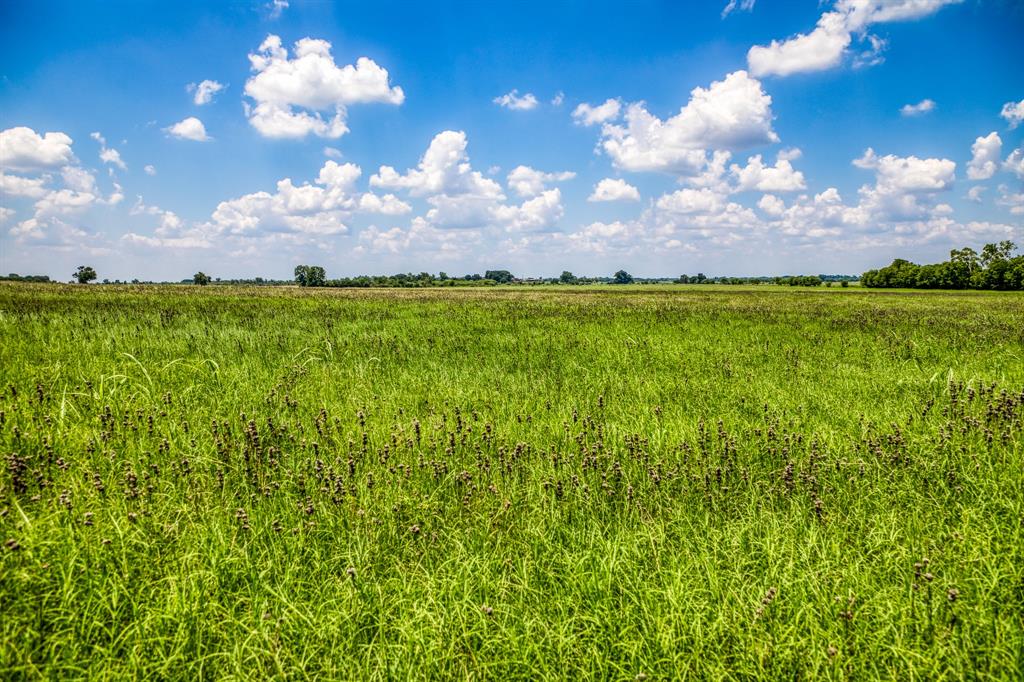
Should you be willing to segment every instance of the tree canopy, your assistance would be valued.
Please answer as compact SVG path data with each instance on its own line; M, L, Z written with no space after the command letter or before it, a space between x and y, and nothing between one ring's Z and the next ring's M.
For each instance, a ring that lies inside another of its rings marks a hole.
M79 266L73 274L73 278L80 284L84 284L97 279L97 272L90 266Z
M951 250L949 260L941 263L920 265L904 259L897 258L888 266L863 273L861 280L863 286L880 288L1024 290L1024 256L1013 256L1017 246L1007 239L998 243L984 245L980 255L970 247Z

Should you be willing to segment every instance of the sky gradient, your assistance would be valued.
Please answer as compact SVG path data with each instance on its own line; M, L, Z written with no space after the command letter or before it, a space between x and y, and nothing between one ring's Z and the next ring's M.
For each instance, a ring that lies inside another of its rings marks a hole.
M323 265L331 277L419 270L457 274L507 268L520 276L607 275L622 267L639 276L857 273L899 258L941 261L952 247L1024 239L1024 3L932 0L680 3L676 2L358 3L280 1L247 3L0 3L0 271L68 279L77 264L93 265L101 278L179 280L201 270L218 277L288 277L299 262Z

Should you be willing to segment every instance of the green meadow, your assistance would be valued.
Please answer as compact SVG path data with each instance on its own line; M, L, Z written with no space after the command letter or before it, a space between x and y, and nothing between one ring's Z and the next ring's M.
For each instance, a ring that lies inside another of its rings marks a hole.
M357 290L175 286L70 286L3 283L0 287L0 673L3 679L133 678L160 679L1024 679L1024 297L1019 294L681 285Z

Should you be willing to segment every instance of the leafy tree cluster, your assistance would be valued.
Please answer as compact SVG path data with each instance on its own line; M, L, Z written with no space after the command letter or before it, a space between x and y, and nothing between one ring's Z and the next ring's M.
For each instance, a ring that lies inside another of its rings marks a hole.
M817 275L806 275L802 276L790 276L775 278L774 284L793 286L816 287L821 286L823 281L821 277Z
M94 268L90 266L78 266L78 267L72 276L79 284L86 284L91 281L97 279L97 274Z
M508 284L521 282L509 270L487 270L484 275L476 274L468 274L461 277L453 277L444 272L435 275L425 272L417 273L400 273L392 275L366 275L333 279L327 279L323 267L301 265L295 268L295 282L301 286L314 287L337 287L341 288L364 287L395 287L399 288L449 286L492 286L498 284Z
M942 263L919 265L904 259L896 259L888 266L863 273L861 280L863 286L878 288L965 289L1010 290L1024 290L1024 255L1013 256L1017 248L1013 242L1005 240L995 244L986 244L980 254L970 247L950 251L950 259Z
M295 281L302 287L321 287L326 285L326 274L324 268L320 266L299 265L294 268Z
M508 270L487 270L484 275L484 279L488 279L500 284L512 283L515 278L513 276Z
M824 282L843 281L841 282L855 281L856 277L837 275L826 276L822 275L780 276L738 277L706 277L702 272L694 276L682 275L673 282L680 284L715 284L738 285L750 285L769 284L795 286L819 286Z
M0 281L10 281L36 283L48 283L52 281L48 275L20 275L16 273L11 273L6 276L0 276Z

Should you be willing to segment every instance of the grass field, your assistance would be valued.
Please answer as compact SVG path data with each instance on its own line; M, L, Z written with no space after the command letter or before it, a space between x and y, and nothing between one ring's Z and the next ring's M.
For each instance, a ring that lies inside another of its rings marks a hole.
M685 286L466 290L336 290L32 286L0 284L0 542L0 677L292 678L647 678L1021 679L1024 675L1024 296L1004 294Z

